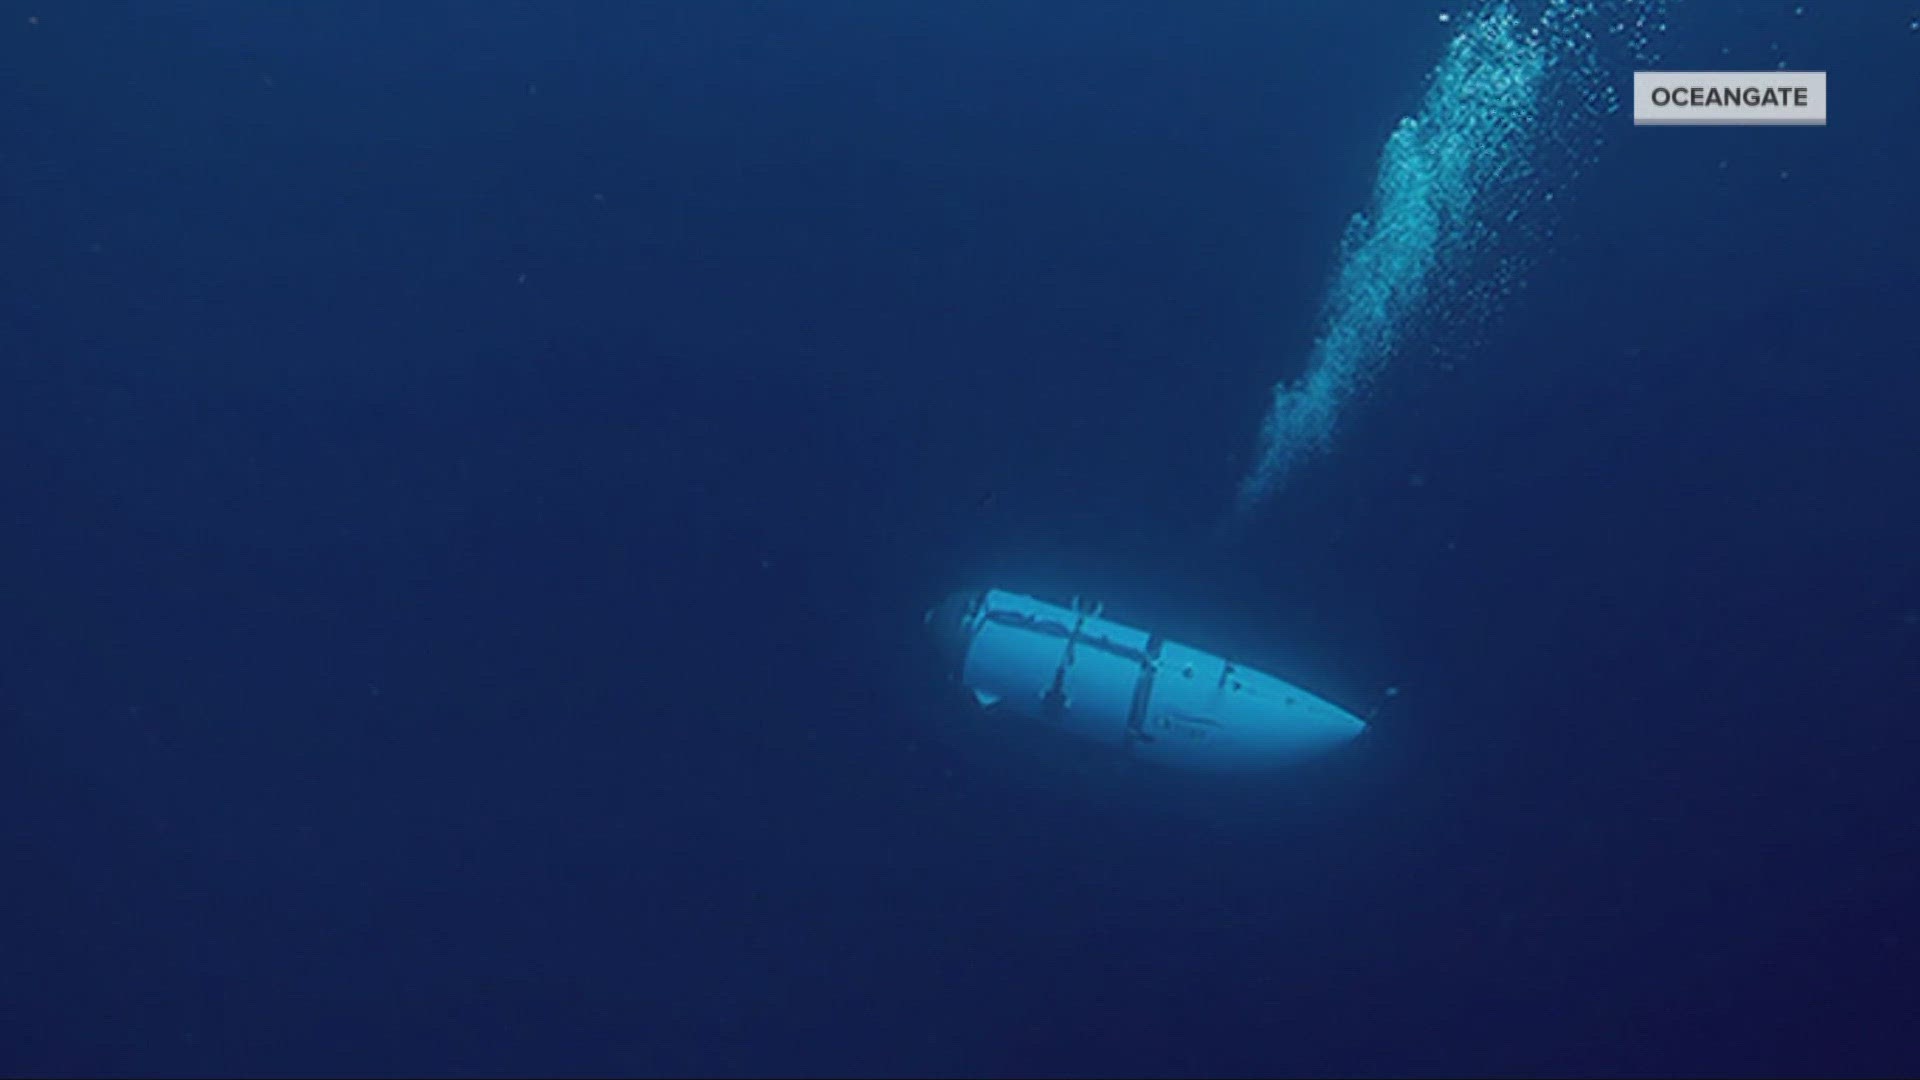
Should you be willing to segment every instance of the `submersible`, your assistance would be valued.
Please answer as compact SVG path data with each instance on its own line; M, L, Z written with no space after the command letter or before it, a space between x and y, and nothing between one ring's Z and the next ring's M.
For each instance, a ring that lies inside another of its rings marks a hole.
M1305 761L1347 743L1367 728L1364 720L1284 679L1104 618L1100 607L1074 602L1067 608L996 588L954 594L927 611L924 620L934 636L949 676L968 690L980 709L1014 714L1024 725L1104 746L1146 763L1189 768L1248 769Z

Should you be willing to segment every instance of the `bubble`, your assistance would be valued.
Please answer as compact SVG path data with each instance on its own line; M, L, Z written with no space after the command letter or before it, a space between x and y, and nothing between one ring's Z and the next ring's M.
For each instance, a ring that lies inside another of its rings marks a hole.
M1259 435L1259 452L1239 488L1238 511L1248 513L1277 491L1300 465L1328 449L1344 410L1417 335L1420 345L1444 352L1461 352L1475 344L1485 323L1523 285L1545 238L1551 235L1560 192L1597 156L1602 119L1619 109L1617 85L1623 73L1653 61L1645 27L1662 14L1660 0L1605 5L1547 0L1524 15L1512 0L1493 0L1464 21L1434 71L1417 114L1399 122L1383 146L1369 205L1350 219L1319 316L1319 326L1300 376L1276 386Z

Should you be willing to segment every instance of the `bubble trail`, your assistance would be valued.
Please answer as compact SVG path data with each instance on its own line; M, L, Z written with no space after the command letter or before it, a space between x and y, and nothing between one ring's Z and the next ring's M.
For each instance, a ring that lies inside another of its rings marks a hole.
M1648 0L1603 12L1593 4L1550 0L1525 18L1509 0L1493 0L1463 23L1436 67L1416 115L1401 119L1383 148L1369 205L1349 222L1306 365L1298 378L1278 385L1261 428L1257 458L1239 486L1236 513L1242 519L1276 492L1301 464L1327 450L1349 401L1367 388L1415 329L1460 345L1521 281L1548 223L1555 192L1592 159L1599 118L1619 110L1612 73L1594 45L1600 36L1621 40L1636 60L1645 59L1649 34L1665 23L1659 0Z

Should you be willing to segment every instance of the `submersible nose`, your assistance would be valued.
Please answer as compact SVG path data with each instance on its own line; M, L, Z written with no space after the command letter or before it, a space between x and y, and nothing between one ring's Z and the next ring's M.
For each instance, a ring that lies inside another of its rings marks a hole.
M971 622L980 605L982 594L977 592L958 592L945 598L928 609L923 620L928 629L944 670L955 677L959 674L965 658L971 634Z

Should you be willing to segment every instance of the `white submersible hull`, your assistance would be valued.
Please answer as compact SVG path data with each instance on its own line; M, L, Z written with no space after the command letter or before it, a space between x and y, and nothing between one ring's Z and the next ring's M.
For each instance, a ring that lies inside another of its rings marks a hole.
M1239 769L1282 765L1309 759L1348 742L1367 728L1361 719L1289 682L1102 617L1098 608L1062 607L998 589L955 594L926 612L950 673L984 709L1011 710L1037 727L1113 748L1141 762L1183 767Z

